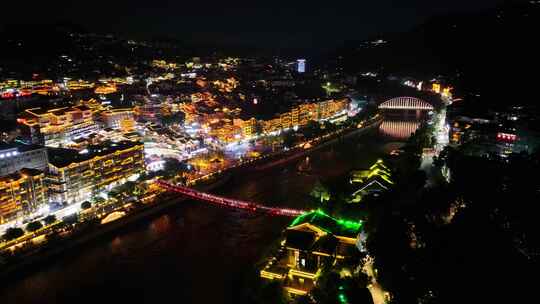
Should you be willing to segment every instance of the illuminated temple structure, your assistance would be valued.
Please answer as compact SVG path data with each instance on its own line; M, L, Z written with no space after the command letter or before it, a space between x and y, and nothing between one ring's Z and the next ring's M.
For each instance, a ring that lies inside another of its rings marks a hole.
M358 251L357 245L362 224L358 222L336 219L319 210L315 210L297 217L285 231L285 238L276 256L274 256L260 272L261 277L270 280L278 280L282 282L285 289L291 296L305 295L314 287L324 265L334 265Z
M369 195L373 195L378 196L380 192L386 191L395 184L392 178L390 169L386 166L382 160L377 160L369 169L354 171L351 174L350 183L356 186L357 190L352 194L353 202L358 202L362 200L362 197Z

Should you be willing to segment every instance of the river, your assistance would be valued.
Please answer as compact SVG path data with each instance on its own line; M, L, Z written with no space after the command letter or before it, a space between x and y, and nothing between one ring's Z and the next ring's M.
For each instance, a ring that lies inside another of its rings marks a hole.
M47 264L2 284L0 294L1 303L101 303L105 302L130 303L158 303L177 299L179 303L240 303L245 288L247 275L266 250L278 237L290 219L247 214L240 211L221 209L198 202L187 201L159 215L146 219L66 253ZM324 180L346 175L353 169L368 166L389 148L386 142L374 133L355 137L314 152L309 156L309 160L301 159L285 166L247 174L239 174L215 191L225 196L260 202L273 206L285 206L293 208L305 208L310 199L309 193L318 179ZM297 171L300 162L309 161L308 171Z

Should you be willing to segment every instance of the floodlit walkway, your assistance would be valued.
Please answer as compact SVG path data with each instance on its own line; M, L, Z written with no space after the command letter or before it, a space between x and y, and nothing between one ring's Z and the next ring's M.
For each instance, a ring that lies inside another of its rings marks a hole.
M365 274L369 276L371 282L368 286L368 290L369 290L372 296L373 302L375 304L385 304L388 296L387 292L384 291L380 285L376 280L376 276L373 269L373 259L369 258L366 262L362 270Z

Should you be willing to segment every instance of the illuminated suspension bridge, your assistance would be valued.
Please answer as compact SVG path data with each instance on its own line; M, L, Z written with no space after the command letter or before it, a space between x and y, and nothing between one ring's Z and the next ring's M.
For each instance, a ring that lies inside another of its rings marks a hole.
M306 212L301 210L282 208L264 206L253 202L238 200L219 196L202 192L186 187L172 184L164 181L159 180L155 183L160 187L169 191L175 192L197 200L213 204L217 206L248 211L249 212L270 215L296 217Z

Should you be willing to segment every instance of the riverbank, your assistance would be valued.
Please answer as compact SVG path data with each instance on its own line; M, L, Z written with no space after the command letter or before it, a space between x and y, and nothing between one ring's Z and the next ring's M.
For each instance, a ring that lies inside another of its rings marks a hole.
M74 235L60 241L62 244L54 244L54 247L47 246L21 258L16 264L10 265L4 269L0 270L0 280L9 277L13 278L13 275L21 276L27 273L30 268L37 267L70 251L75 250L100 237L104 237L121 229L125 229L141 220L146 219L150 217L159 215L174 207L182 206L178 204L190 200L187 198L181 197L177 197L173 194L165 193L165 197L158 198L159 203L146 205L136 211L109 223L92 227L92 231L83 230ZM209 191L222 186L231 179L231 174L221 176L213 182L196 187L204 191Z
M120 229L125 228L144 219L161 214L170 209L187 200L186 198L175 197L169 194L166 198L159 199L160 203L147 205L112 222L104 225L92 226L91 231L85 230L77 232L77 234L61 240L52 246L45 246L23 257L13 265L8 266L4 269L0 271L0 279L14 274L21 275L25 274L32 267L42 265L66 252L81 248L84 244L89 243L100 237L106 236ZM284 165L294 160L328 146L336 143L343 139L358 135L379 125L380 121L377 121L369 125L359 129L345 130L309 149L301 150L291 156L285 158L285 161L278 160L270 163L269 167L255 167L259 161L226 170L222 173L214 175L211 179L202 182L194 187L204 191L209 191L224 185L235 174L243 173L246 169L250 170L255 168L259 171L269 168ZM278 153L272 157L283 157L283 153ZM260 160L262 162L268 162L268 157Z
M203 203L186 201L155 215L122 227L106 236L97 238L35 267L29 267L24 276L18 275L8 277L0 293L0 297L7 303L29 304L34 303L51 303L66 304L81 300L80 292L85 290L83 302L94 303L102 301L105 294L107 302L156 303L174 298L183 303L246 304L255 302L246 294L256 290L251 283L259 278L255 265L268 252L269 246L282 237L282 232L290 223L290 219L252 214L233 209L219 208ZM318 181L328 181L347 174L352 170L365 167L381 156L385 142L373 130L358 136L353 136L310 154L311 174L299 172L293 162L264 171L235 170L228 182L212 190L211 193L241 200L259 202L267 206L301 209L310 208L312 202L311 191ZM213 292L207 292L210 285Z
M318 143L314 146L310 148L306 149L298 147L299 151L295 151L290 155L286 157L275 160L260 166L255 166L254 169L260 171L264 170L281 165L284 165L298 159L310 154L311 153L326 147L330 145L334 144L339 141L357 135L361 134L379 126L382 120L378 120L370 125L350 131L351 132L344 131L338 135L321 143Z

